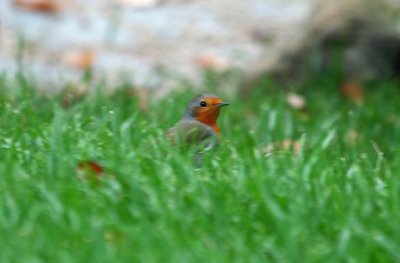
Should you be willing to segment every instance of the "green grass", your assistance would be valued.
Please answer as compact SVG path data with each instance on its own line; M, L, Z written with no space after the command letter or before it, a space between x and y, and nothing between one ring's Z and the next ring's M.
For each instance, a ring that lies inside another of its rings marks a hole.
M204 168L194 169L189 157L172 149L165 140L164 132L181 117L187 102L194 94L191 89L173 93L165 99L151 101L148 112L138 111L138 99L123 89L108 97L97 92L66 108L62 107L60 94L50 98L38 95L27 79L13 80L4 76L0 80L0 262L249 262L400 262L400 157L399 152L400 130L400 100L398 84L386 82L365 85L365 103L359 106L344 99L337 91L335 81L326 77L309 82L303 96L307 99L307 116L289 106L285 99L286 93L267 81L259 86L255 95L245 98L223 95L232 105L223 109L220 120L221 146L218 151L206 156ZM106 172L97 183L80 179L76 167L79 160L94 159L106 168ZM268 144L286 139L301 142L301 150L297 153L282 149L270 154L263 153Z

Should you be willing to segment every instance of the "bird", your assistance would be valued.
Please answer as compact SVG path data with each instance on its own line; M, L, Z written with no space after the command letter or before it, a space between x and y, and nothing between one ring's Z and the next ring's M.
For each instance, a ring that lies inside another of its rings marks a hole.
M220 132L220 128L217 123L218 118L220 113L221 107L229 105L228 103L223 102L221 98L213 94L203 94L195 97L188 104L186 111L181 120L176 123L173 127L168 130L167 135L168 139L175 145L182 149L191 149L197 154L217 148L218 144L218 139Z

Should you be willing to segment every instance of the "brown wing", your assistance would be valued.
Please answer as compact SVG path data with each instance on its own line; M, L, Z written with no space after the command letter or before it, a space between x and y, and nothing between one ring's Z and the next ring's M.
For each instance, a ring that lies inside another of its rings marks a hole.
M207 150L215 148L217 144L218 139L216 133L208 126L197 121L191 120L182 120L169 130L167 134L168 138L172 142L176 145L193 147L195 146L202 150Z

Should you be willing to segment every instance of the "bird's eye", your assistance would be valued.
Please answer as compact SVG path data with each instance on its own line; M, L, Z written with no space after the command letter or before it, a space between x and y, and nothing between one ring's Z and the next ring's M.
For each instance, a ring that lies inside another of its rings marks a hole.
M207 105L207 103L205 101L201 101L200 104L201 107L206 107Z

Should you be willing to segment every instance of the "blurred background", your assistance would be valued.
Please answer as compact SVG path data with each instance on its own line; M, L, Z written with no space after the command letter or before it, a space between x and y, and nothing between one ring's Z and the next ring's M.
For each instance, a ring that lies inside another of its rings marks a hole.
M220 72L235 70L242 73L243 81L241 86L246 91L252 88L265 72L281 81L283 85L298 80L302 75L320 73L330 67L338 66L343 69L345 78L354 81L369 79L398 77L400 72L400 0L340 0L334 1L312 0L184 0L73 0L69 1L55 0L2 0L0 4L0 72L23 72L37 81L44 89L58 89L68 82L79 82L84 74L90 71L91 80L104 81L111 86L116 86L124 82L132 83L138 87L152 88L167 91L183 80L200 81L205 70Z
M400 227L400 155L397 143L400 139L400 0L32 0L0 0L0 262L316 262L400 262ZM219 151L205 151L203 168L194 168L191 152L181 151L167 142L167 131L181 120L190 98L205 91L217 94L231 105L223 109L218 120L221 130Z

